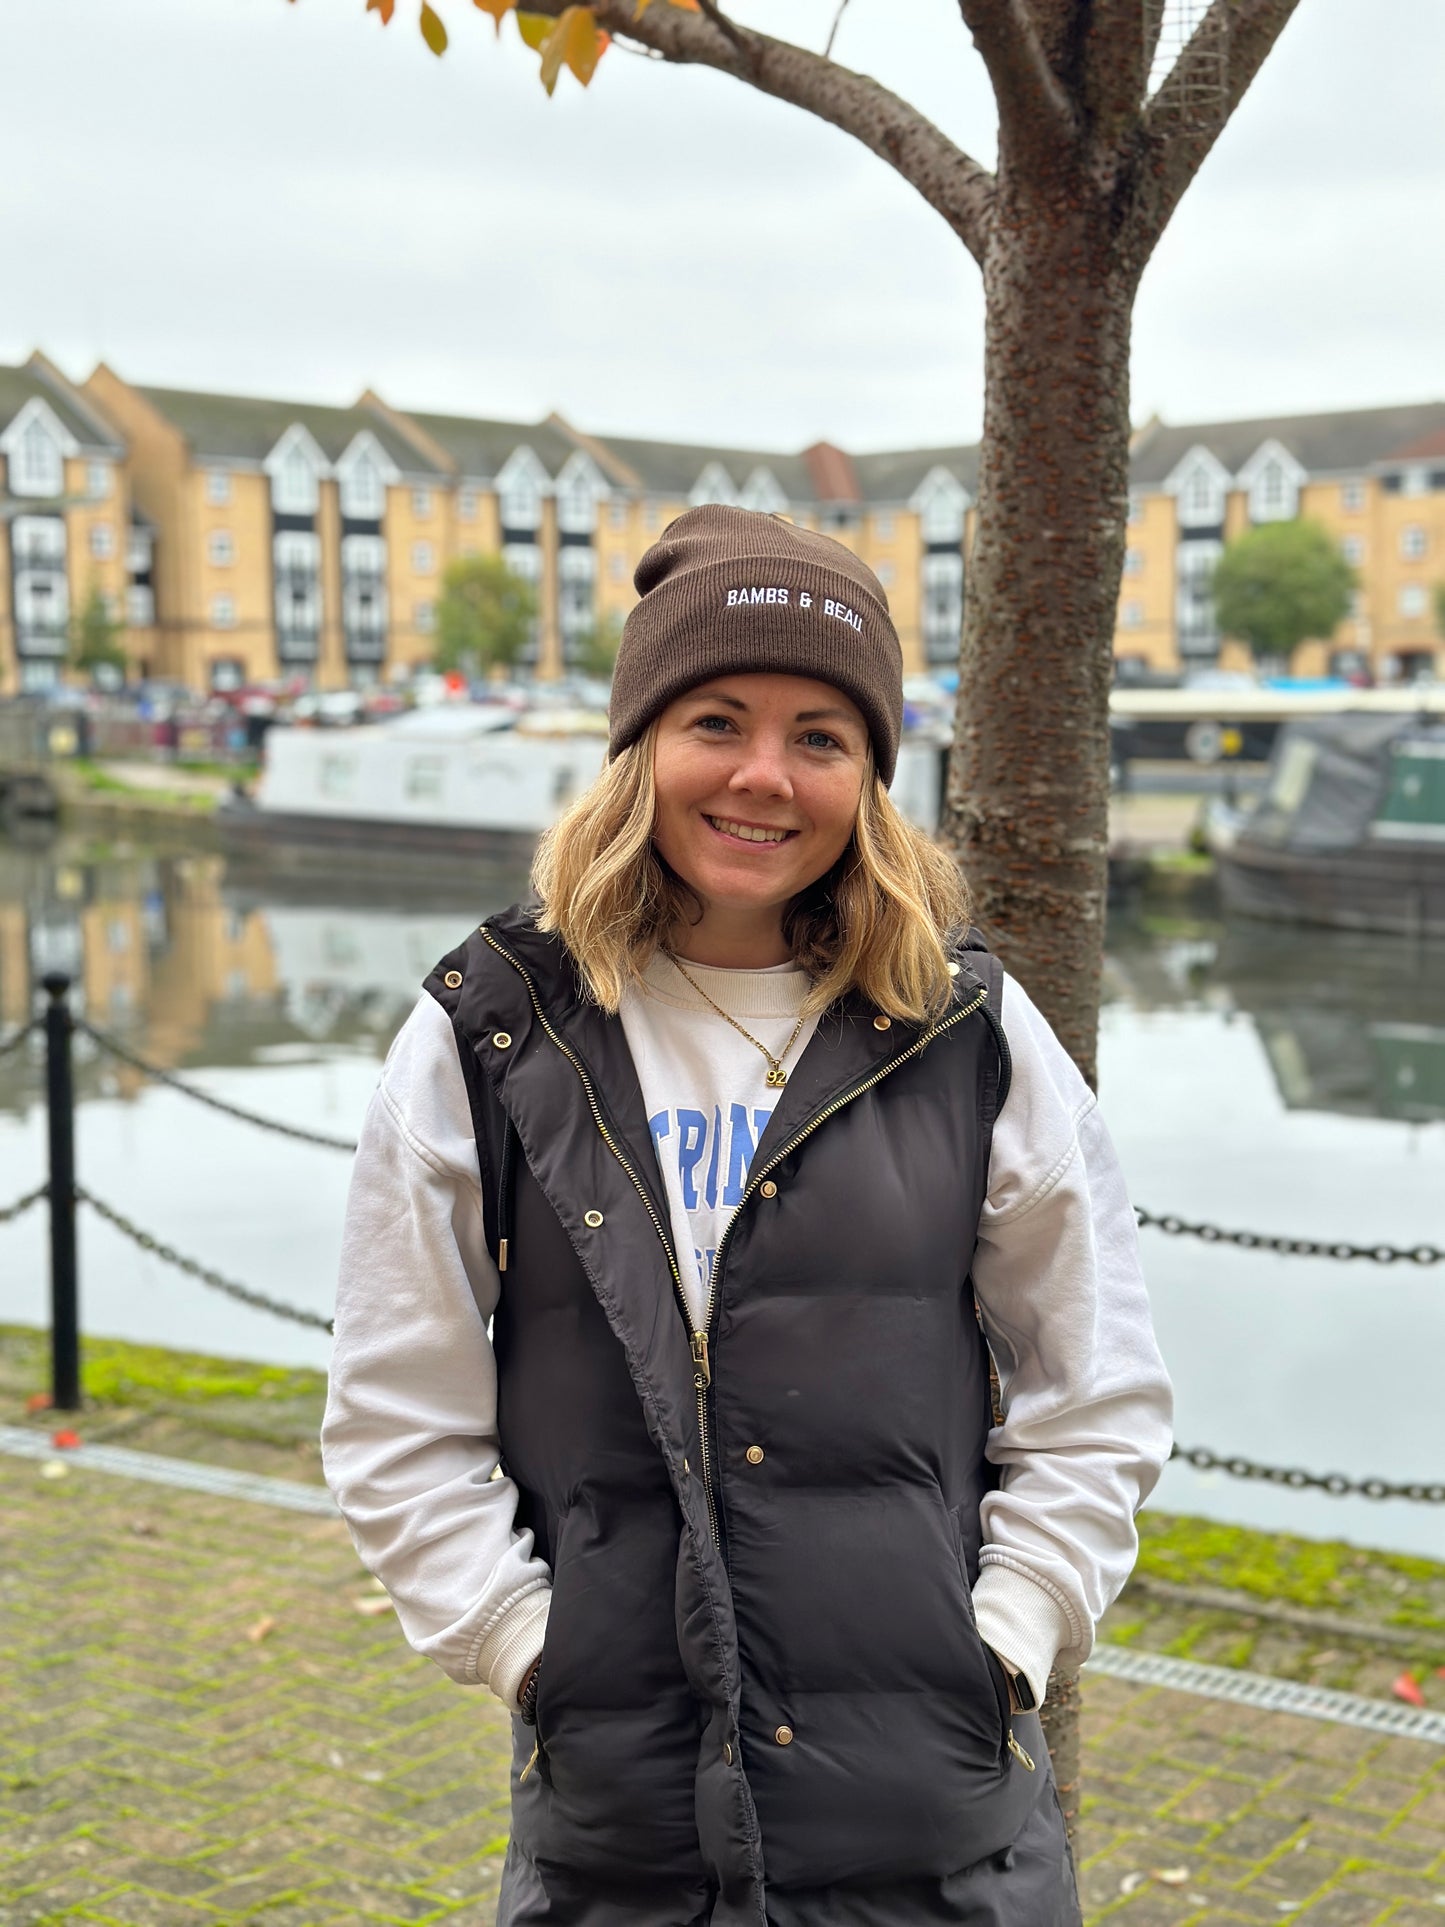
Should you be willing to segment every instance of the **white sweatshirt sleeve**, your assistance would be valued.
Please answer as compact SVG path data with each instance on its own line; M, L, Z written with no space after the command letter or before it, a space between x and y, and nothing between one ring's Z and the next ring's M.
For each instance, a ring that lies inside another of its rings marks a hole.
M333 1355L322 1441L325 1474L364 1564L386 1586L408 1641L462 1684L484 1683L513 1709L522 1680L542 1645L550 1596L549 1568L533 1554L532 1533L515 1529L516 1486L499 1475L496 1368L487 1327L499 1294L498 1274L486 1246L474 1133L454 1035L446 1013L424 993L392 1046L362 1129L344 1224Z
M1011 978L1005 984L1002 1019L1013 1062L1012 1088L997 1120L973 1276L986 1334L1000 1373L1005 1418L990 1434L988 1456L1001 1470L1001 1485L982 1502L983 1548L974 1601L981 1636L1026 1677L1041 1703L1051 1665L1077 1669L1092 1648L1095 1624L1123 1586L1137 1555L1136 1511L1152 1489L1171 1448L1172 1392L1153 1332L1138 1248L1136 1223L1113 1147L1092 1094L1026 992Z

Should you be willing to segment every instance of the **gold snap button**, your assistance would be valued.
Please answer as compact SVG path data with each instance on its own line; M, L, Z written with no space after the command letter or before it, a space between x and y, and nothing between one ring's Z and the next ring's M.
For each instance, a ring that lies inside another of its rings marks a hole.
M777 1744L785 1747L793 1742L794 1734L790 1726L783 1724L776 1729L774 1737Z
M453 970L446 973L444 979L445 986L452 989L460 987L463 981L461 973Z
M594 1229L600 1227L604 1221L603 1213L593 1209L584 1213L584 1225Z
M493 1040L494 1046L500 1049L506 1049L511 1046L512 1038L510 1034L504 1031L499 1031L494 1034Z
M730 1743L725 1741L722 1750L722 1755L725 1765L731 1765L733 1758L733 1750Z
M749 1464L756 1465L762 1463L765 1457L764 1449L758 1445L752 1445L747 1448L745 1456Z
M879 1014L873 1020L873 1027L880 1032L886 1031L891 1028L891 1020L887 1015Z
M766 1199L772 1199L777 1195L778 1187L774 1180L769 1179L762 1182L759 1188L760 1196Z

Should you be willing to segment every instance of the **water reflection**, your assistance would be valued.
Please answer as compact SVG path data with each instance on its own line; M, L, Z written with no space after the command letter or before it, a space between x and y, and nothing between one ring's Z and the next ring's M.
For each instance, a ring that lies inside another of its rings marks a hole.
M1445 1244L1445 950L1392 939L1153 914L1112 923L1100 1052L1104 1101L1133 1195L1153 1211L1323 1239ZM343 1137L355 1135L387 1047L432 965L484 915L522 893L526 880L463 871L379 882L240 868L205 847L117 850L67 838L42 849L0 844L0 1031L25 1020L46 970L72 975L77 1009L139 1054L250 1110ZM1177 1382L1181 1441L1264 1461L1398 1481L1439 1477L1438 1361L1445 1332L1445 1272L1268 1257L1146 1235L1146 1258L1161 1340ZM182 1250L299 1307L329 1313L349 1163L341 1154L261 1134L156 1085L77 1038L78 1153L81 1181ZM246 1356L325 1365L326 1339L212 1295L85 1216L80 1227L86 1328ZM1302 1496L1172 1467L1158 1497L1174 1508L1445 1555L1440 1508ZM45 1133L39 1056L0 1058L0 1203L43 1178ZM46 1322L44 1212L0 1229L0 1317Z

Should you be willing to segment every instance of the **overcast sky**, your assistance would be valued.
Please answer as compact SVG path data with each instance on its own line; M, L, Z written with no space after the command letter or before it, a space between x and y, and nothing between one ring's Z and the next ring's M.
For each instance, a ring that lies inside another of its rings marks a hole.
M387 31L354 0L13 0L5 9L6 85L0 123L0 359L17 360L38 344L78 377L102 357L134 380L347 402L368 383L398 405L530 420L556 407L585 429L788 449L822 437L859 449L944 443L977 436L982 408L982 303L976 266L943 224L891 170L836 131L723 77L609 52L587 93L566 74L549 102L510 21L500 41L468 0L439 0L453 43L440 62L421 45L410 0ZM1445 0L1304 0L1175 219L1143 283L1135 329L1133 413L1182 421L1445 397ZM851 0L834 54L902 91L980 160L993 161L992 97L952 0ZM835 0L756 0L739 14L816 47L825 39Z

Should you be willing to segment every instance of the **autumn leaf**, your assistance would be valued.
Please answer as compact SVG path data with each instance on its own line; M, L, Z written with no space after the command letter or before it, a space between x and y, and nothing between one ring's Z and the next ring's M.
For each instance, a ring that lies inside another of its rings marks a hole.
M493 18L497 33L500 34L503 17L515 8L517 0L474 0L474 5L480 10L488 14Z
M252 1644L261 1644L275 1628L277 1621L272 1615L264 1615L246 1629L246 1637Z
M382 1615L393 1610L392 1601L387 1596L366 1596L368 1597L353 1598L351 1602L355 1611L363 1616L374 1617Z
M1419 1683L1413 1673L1405 1670L1392 1683L1391 1691L1395 1697L1417 1708L1424 1707L1425 1701Z
M38 1392L27 1397L24 1410L28 1413L33 1413L45 1410L51 1409L52 1403L51 1394L44 1392Z
M366 11L376 11L380 16L383 25L389 25L394 13L396 0L366 0Z
M540 51L558 23L551 17L517 10L516 17L521 39L535 51Z
M52 1445L60 1449L74 1449L80 1446L81 1442L79 1435L73 1430L68 1428L63 1428L52 1433Z
M701 11L699 0L666 0L668 4L679 10L694 12ZM634 18L640 19L646 11L652 0L637 0Z
M598 27L592 10L589 6L574 5L565 8L541 49L541 78L549 96L553 94L563 63L585 87L590 81L609 38Z
M448 44L448 36L444 23L432 7L423 0L420 17L420 31L427 46L433 54L439 57L444 53Z

